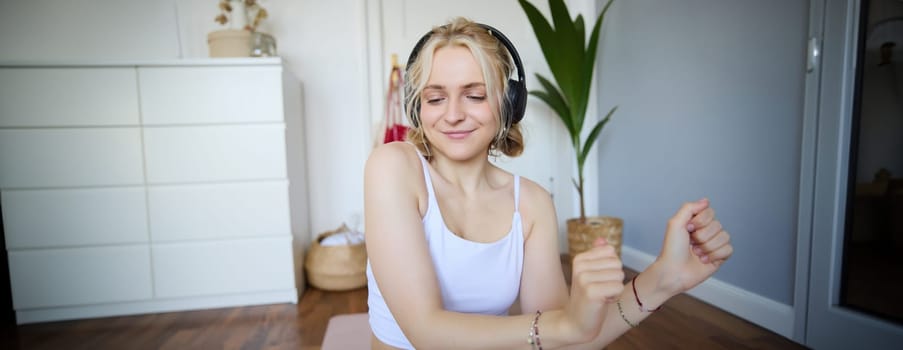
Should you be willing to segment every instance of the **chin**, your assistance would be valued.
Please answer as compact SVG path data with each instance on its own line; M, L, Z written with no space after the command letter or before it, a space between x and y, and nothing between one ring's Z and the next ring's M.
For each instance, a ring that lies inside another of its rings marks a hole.
M473 145L462 145L446 144L442 149L445 156L451 160L458 161L465 161L477 158L486 158L488 155L488 150L485 148L477 147Z

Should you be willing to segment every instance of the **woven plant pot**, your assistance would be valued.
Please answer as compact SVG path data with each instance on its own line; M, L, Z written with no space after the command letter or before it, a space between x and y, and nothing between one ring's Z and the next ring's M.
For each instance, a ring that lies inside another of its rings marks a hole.
M569 255L572 260L578 254L591 248L595 240L600 237L605 238L608 243L614 247L619 258L621 256L621 252L623 225L623 220L616 217L602 216L604 217L587 217L584 223L578 218L567 220L567 225L569 249Z
M252 32L245 30L230 29L226 30L219 30L208 33L208 45L210 57L249 57L251 53L252 43Z

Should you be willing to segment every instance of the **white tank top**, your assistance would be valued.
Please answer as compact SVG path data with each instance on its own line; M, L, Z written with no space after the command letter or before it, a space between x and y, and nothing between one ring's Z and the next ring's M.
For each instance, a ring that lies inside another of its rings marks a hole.
M422 220L432 260L439 283L444 309L449 311L493 315L507 315L509 309L518 296L523 265L524 241L522 220L518 208L520 184L520 177L514 174L514 211L511 228L507 235L495 242L483 243L463 239L449 230L442 218L426 161L418 151L422 165L428 193L428 208ZM369 322L374 335L385 344L398 348L409 349L414 348L404 335L387 306L374 278L368 258L367 263Z

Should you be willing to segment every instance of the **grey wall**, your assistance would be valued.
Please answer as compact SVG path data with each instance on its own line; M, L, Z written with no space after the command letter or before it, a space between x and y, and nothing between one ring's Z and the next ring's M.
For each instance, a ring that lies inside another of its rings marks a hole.
M615 104L620 107L597 144L600 175L599 194L601 213L625 218L624 245L655 256L660 248L666 221L683 202L709 196L722 223L731 234L736 253L715 278L781 303L792 304L795 260L797 207L804 91L806 39L809 3L805 1L632 0L615 2L607 17L598 69L599 78L600 110L606 111Z

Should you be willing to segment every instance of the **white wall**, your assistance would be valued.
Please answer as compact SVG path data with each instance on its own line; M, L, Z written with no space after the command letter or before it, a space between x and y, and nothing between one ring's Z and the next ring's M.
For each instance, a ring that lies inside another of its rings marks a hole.
M265 2L271 14L272 32L279 42L279 54L287 60L304 85L305 128L307 141L312 235L336 228L345 220L350 225L363 225L363 168L370 149L369 101L366 80L367 76L365 2L356 0L335 0L327 1L305 0L298 1L281 0Z
M365 2L353 0L316 1L262 0L261 4L268 9L271 16L260 28L276 36L279 55L287 61L288 68L302 81L311 209L311 235L331 229L362 214L362 173L369 146L370 134L366 85L366 42ZM215 0L162 0L158 1L82 0L76 2L61 0L3 0L0 5L0 61L13 62L42 61L107 61L207 57L206 33L220 27L212 20L218 12Z
M174 0L154 1L136 1L92 0L72 1L50 0L2 0L0 7L0 61L32 61L83 60L109 60L175 58L179 55L178 26L176 22Z

